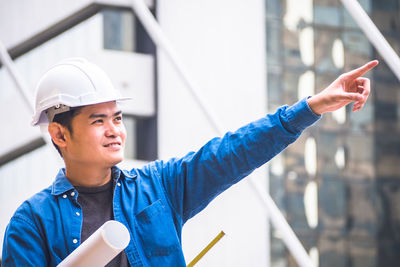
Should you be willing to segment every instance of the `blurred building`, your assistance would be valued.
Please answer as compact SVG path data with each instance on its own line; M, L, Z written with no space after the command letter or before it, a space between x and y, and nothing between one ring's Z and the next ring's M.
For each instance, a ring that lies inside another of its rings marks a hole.
M321 266L397 266L400 259L398 252L400 244L399 231L400 215L398 207L400 175L399 101L400 85L397 79L350 16L339 0L320 0L294 1L266 0L268 84L268 102L271 110L284 103L291 103L301 96L313 94L324 88L341 73L359 66L372 59L380 59L380 66L367 75L371 79L373 91L369 101L362 111L353 113L350 106L331 114L324 115L318 126L308 129L299 140L272 162L270 170L271 193L311 256ZM400 49L400 1L361 0L359 2L394 49L399 55ZM272 266L297 266L279 239L279 233L272 231L271 240Z
M101 66L110 76L115 86L125 95L130 95L134 99L122 107L125 125L128 131L126 159L120 166L128 168L142 165L153 159L185 156L187 152L196 150L208 140L218 135L193 96L161 49L154 46L138 18L132 11L132 0L48 0L16 1L0 0L0 40L7 48L27 88L26 93L29 102L33 103L35 86L39 78L49 67L65 57L83 56ZM187 71L200 89L204 99L222 123L219 127L224 131L235 130L246 123L264 116L266 110L265 1L195 1L169 0L165 1L144 1L156 17L166 35L176 50ZM2 112L0 138L0 248L3 242L3 233L10 218L22 201L51 184L63 163L52 145L46 146L39 129L30 126L32 113L3 65L0 69L0 108ZM266 265L269 260L267 212L247 184L243 182L236 185L212 202L206 210L185 224L182 239L185 257L188 263L222 230L227 234L198 264L198 266L223 266ZM267 171L263 168L258 171L260 187L267 189Z
M400 210L396 205L400 190L397 180L400 172L400 140L397 136L400 112L399 82L349 15L339 0L256 0L252 1L226 0L146 0L146 5L156 17L206 101L221 122L223 131L234 130L247 122L258 118L284 104L291 104L304 97L319 92L343 72L359 66L371 59L380 58L380 66L369 74L374 89L369 101L362 111L353 114L350 107L325 115L317 125L305 131L299 140L248 179L256 180L259 187L269 191L316 264L320 266L395 266L398 261ZM26 96L33 104L35 84L46 69L64 57L83 56L104 68L122 94L131 96L134 101L122 107L128 132L125 161L120 165L127 168L142 165L151 160L179 156L196 149L217 134L161 48L155 46L139 19L131 10L131 0L56 0L0 0L0 38L13 58L27 88ZM268 211L244 180L222 194L183 228L182 245L188 263L222 230L227 234L196 266L260 266L289 267L297 265L282 243L279 232L268 225ZM5 228L14 211L23 200L51 184L62 162L54 148L45 142L46 135L29 125L32 114L3 65L0 70L0 125L0 249ZM396 0L361 0L361 4L396 51L400 51L400 3Z

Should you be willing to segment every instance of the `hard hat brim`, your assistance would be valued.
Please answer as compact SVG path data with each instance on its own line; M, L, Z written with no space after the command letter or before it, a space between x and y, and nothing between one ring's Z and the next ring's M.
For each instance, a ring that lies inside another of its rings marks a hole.
M65 103L65 101L58 101L61 103L57 103L73 108L71 107L81 107L98 104L115 101L116 102L122 102L127 101L133 99L130 97L121 97L117 98L111 99L98 100L98 99L92 103L90 102L84 104L86 105L81 105ZM35 113L32 119L31 126L35 126L43 124L48 124L49 122L47 117L45 113L46 110L51 107L54 106L54 101L53 104L39 112L35 112Z

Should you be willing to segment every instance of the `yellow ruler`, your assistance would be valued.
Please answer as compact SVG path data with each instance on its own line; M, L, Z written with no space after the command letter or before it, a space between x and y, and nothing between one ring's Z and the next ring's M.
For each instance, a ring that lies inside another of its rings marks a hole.
M195 265L212 247L226 234L222 231L204 248L187 266L187 267L191 267Z

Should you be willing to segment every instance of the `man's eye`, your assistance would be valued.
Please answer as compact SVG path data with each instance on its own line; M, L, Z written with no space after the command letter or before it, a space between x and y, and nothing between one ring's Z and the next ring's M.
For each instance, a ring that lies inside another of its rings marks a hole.
M117 121L122 121L122 116L119 116L114 119Z
M104 121L100 119L98 120L94 120L96 121L92 122L92 124L96 124L101 123Z

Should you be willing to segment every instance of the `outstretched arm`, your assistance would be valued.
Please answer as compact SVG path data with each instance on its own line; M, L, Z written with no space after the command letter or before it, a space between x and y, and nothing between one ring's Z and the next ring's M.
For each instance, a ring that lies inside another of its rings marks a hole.
M373 61L360 68L343 74L324 90L318 94L307 99L303 99L291 106L282 106L275 113L248 124L234 132L229 132L222 137L212 139L196 152L192 152L181 158L172 159L168 161L156 161L155 168L158 176L173 207L183 223L200 211L214 198L233 184L239 181L280 152L297 139L304 129L312 124L320 118L320 114L338 109L350 103L355 102L354 111L362 108L370 92L370 80L360 77L379 63L377 61Z
M362 109L370 93L370 80L361 76L373 68L378 64L378 60L373 61L369 62L363 66L341 75L324 90L308 99L307 101L312 111L318 115L328 112L334 111L354 101L353 112Z
M196 152L192 152L181 158L175 158L168 161L156 161L154 169L158 171L154 175L159 177L168 198L182 224L199 212L216 196L246 176L280 152L297 139L301 132L320 118L310 108L304 98L292 106L282 106L274 113L252 122L233 132L228 132L221 138L215 138L206 143L203 147Z

